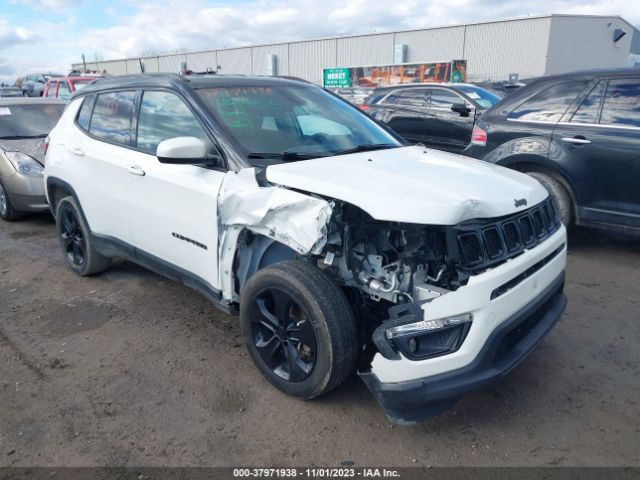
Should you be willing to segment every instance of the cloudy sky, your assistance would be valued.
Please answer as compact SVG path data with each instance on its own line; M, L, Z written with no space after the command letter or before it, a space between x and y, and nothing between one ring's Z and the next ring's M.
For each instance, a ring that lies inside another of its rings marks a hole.
M621 15L636 26L640 25L640 0L525 0L515 1L493 0L392 0L240 0L236 1L160 0L153 2L142 0L0 0L0 80L13 82L16 77L32 72L52 71L66 74L71 63L80 61L83 52L88 61L109 59L182 50L200 50L305 38L444 25L550 13L567 13Z

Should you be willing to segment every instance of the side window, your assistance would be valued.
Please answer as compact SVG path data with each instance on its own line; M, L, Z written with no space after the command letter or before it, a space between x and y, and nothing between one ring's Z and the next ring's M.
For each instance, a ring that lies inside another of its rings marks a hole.
M619 126L625 126L640 127L640 79L634 78L624 79L610 80L607 88L600 120L600 124Z
M431 92L431 108L434 108L450 110L454 103L465 103L463 98L452 92L442 89L433 89Z
M98 137L110 141L127 145L130 144L132 119L135 109L136 91L119 91L114 92L99 94L96 100L91 119L89 132Z
M402 105L415 106L426 106L426 89L419 88L419 89L412 88L395 92L384 103L394 103Z
M139 113L137 137L137 147L145 151L155 155L158 144L164 140L176 137L191 136L206 141L207 137L205 131L195 116L183 101L173 93L157 91L146 91L143 95Z
M92 107L93 107L93 102L95 97L92 95L84 98L82 105L78 113L77 118L77 123L84 129L88 131L90 123Z
M601 102L604 91L605 81L601 79L593 88L587 97L585 98L580 106L573 115L570 121L572 123L596 123Z
M558 84L548 88L538 93L514 109L508 116L509 119L514 119L527 121L558 122L568 108L586 86L588 82L585 80L571 81Z
M58 82L59 86L58 87L58 98L65 100L69 99L71 95L70 92L69 87L67 82L63 80L63 81Z

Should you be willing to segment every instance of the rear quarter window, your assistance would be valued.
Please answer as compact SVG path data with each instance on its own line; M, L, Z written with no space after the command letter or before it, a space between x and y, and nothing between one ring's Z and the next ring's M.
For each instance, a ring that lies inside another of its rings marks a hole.
M91 95L84 98L81 106L78 112L76 120L79 126L88 131L90 123L92 107L95 99L95 95Z
M551 86L532 96L517 107L508 115L508 119L513 120L555 123L559 121L567 110L573 103L579 94L587 87L588 80L576 80L561 83Z

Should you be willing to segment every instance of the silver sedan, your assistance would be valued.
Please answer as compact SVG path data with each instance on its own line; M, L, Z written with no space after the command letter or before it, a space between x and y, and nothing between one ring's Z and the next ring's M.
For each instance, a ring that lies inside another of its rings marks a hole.
M9 221L19 219L26 212L42 211L48 209L43 182L44 154L44 141L50 131L56 124L64 109L65 103L56 99L0 98L0 218Z

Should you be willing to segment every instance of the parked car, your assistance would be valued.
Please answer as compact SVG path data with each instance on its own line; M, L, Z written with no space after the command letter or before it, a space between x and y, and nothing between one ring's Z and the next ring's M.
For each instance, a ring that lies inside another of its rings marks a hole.
M72 93L84 87L96 79L95 77L78 76L80 77L58 77L49 79L45 84L43 96L46 97L56 97L67 101L71 96Z
M23 96L28 97L39 97L43 95L45 83L51 78L56 77L61 77L62 75L49 73L47 74L34 74L28 75L23 78L22 85L21 87Z
M356 105L361 104L365 101L366 98L370 96L374 89L369 88L359 87L350 87L348 88L340 88L333 91L338 95L351 103Z
M527 173L541 182L554 198L563 222L640 233L640 71L631 69L611 69L570 73L537 79L508 97L496 107L485 113L477 123L470 143L464 154Z
M7 86L4 85L0 86L0 97L21 97L22 93L21 89L15 86Z
M46 193L56 218L58 238L66 264L79 275L93 275L108 268L113 257L129 259L198 290L226 312L238 313L249 355L265 378L282 391L308 400L341 384L355 368L393 421L413 422L451 406L463 393L501 378L523 359L559 318L567 302L562 292L566 257L566 233L544 188L530 177L507 169L418 146L405 146L398 136L341 99L310 83L278 78L214 75L210 76L140 75L108 78L77 91L51 135L45 170Z
M64 108L64 103L57 100L23 99L6 99L0 99L0 218L7 221L12 221L21 217L25 212L44 211L48 209L45 195L43 177L44 142L45 138L61 116Z
M475 121L484 111L500 101L500 97L494 93L482 88L469 84L451 83L453 84L410 84L376 89L360 108L375 119L386 124L409 142L422 144L426 146L459 154L469 143Z

